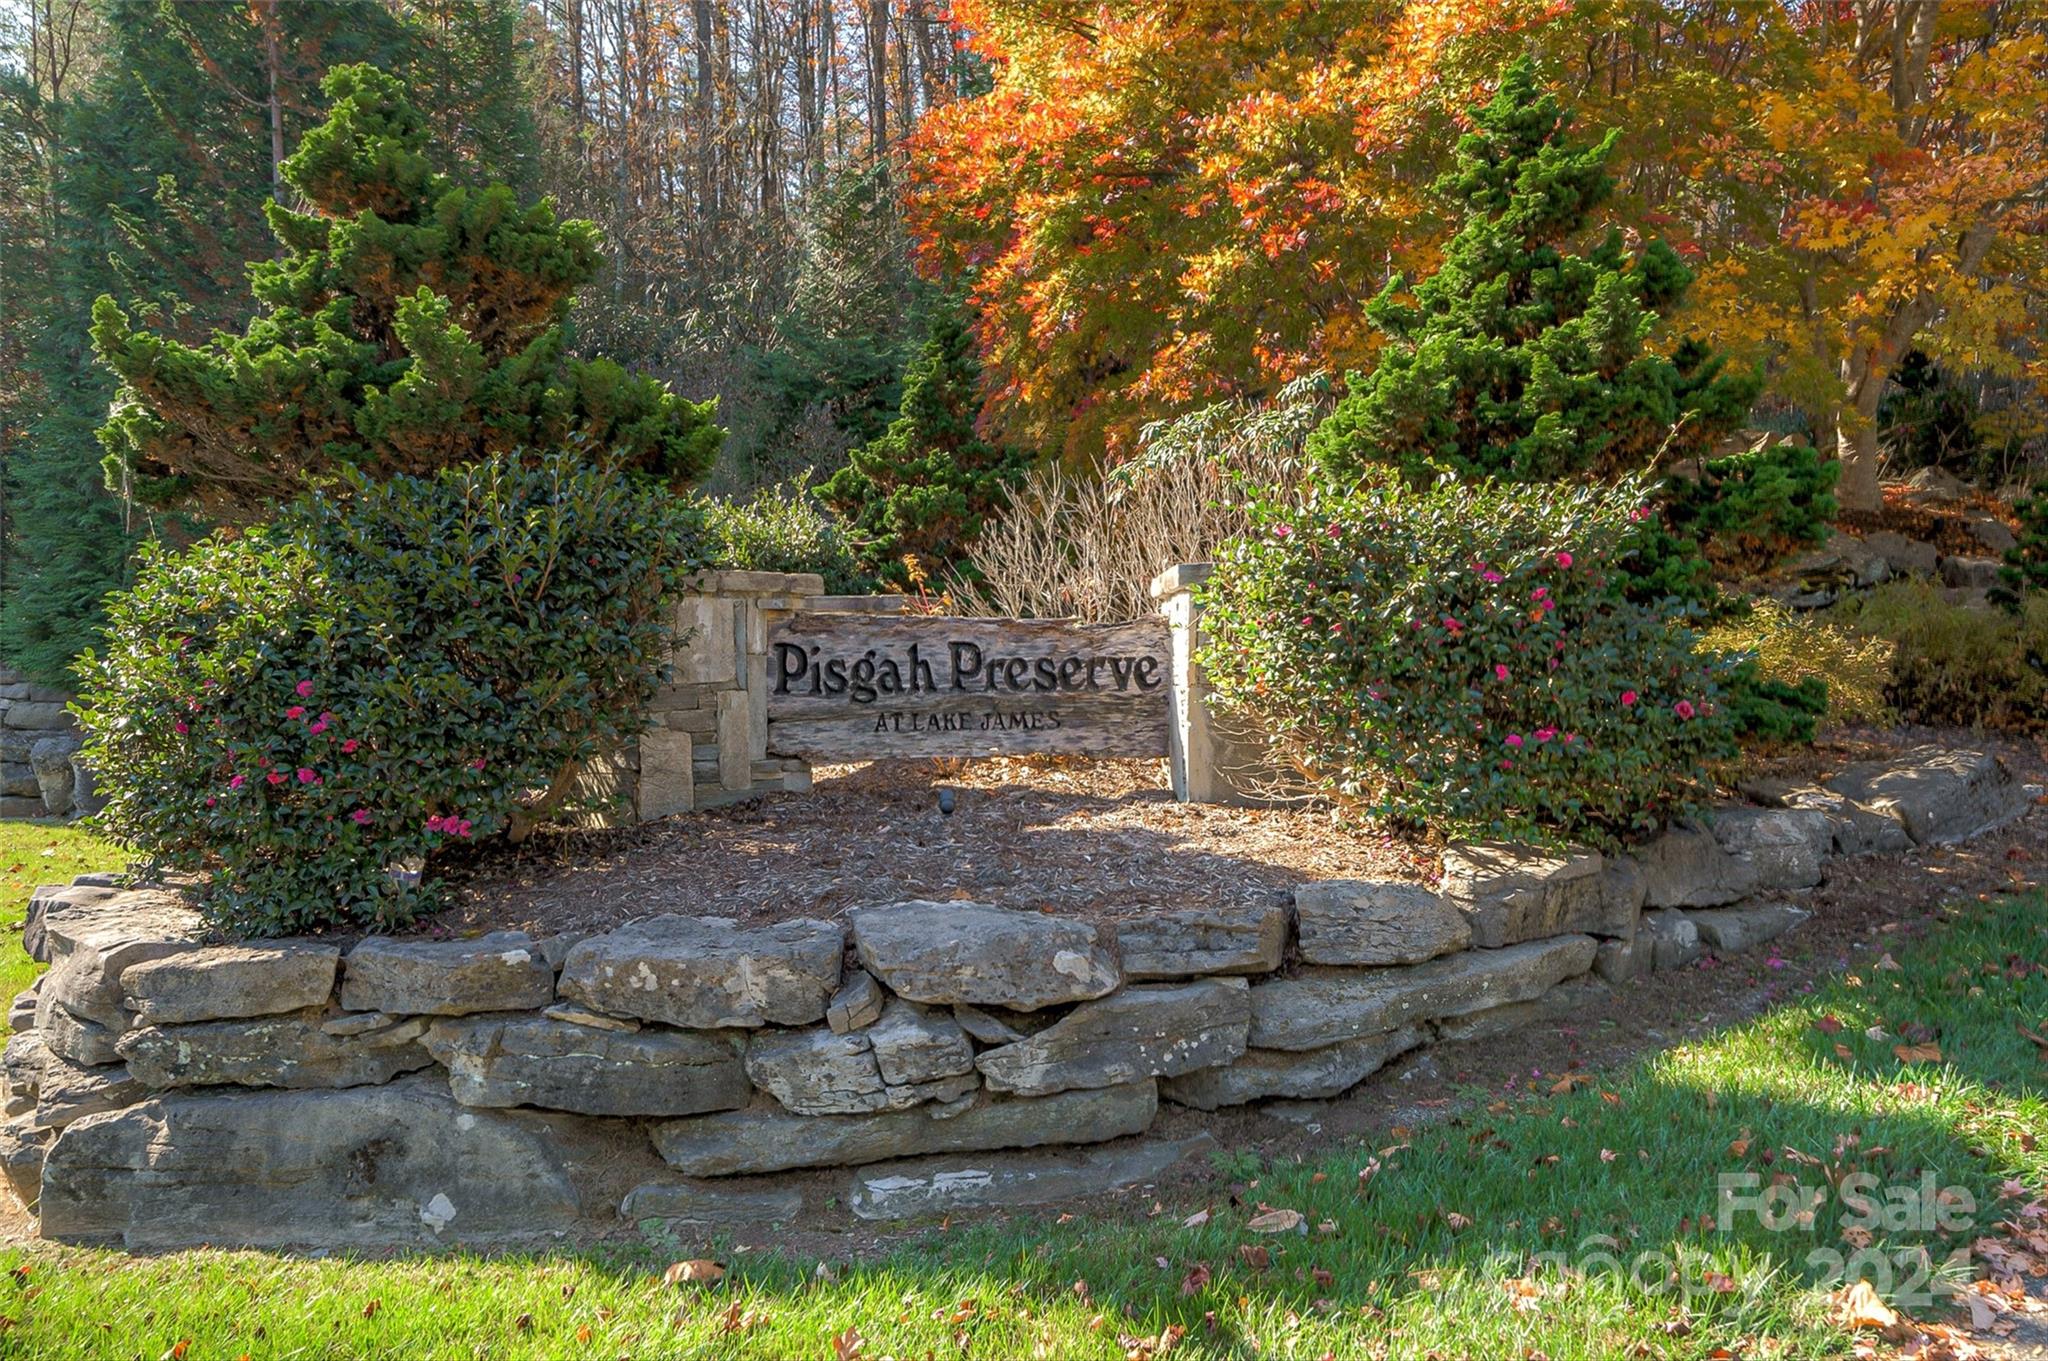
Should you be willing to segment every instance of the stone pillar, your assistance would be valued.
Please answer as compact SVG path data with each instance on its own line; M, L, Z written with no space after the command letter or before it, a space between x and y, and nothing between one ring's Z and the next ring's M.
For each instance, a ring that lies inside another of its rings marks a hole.
M673 606L671 681L658 692L649 710L650 729L640 738L633 762L634 813L640 821L712 807L764 793L809 788L808 764L767 754L767 633L774 621L827 598L819 575L714 570L695 576Z
M1169 758L1173 791L1179 801L1251 806L1273 801L1282 776L1268 754L1264 735L1230 716L1217 713L1195 657L1201 645L1200 610L1193 589L1211 575L1211 563L1172 566L1153 580L1149 591L1170 625L1172 668Z

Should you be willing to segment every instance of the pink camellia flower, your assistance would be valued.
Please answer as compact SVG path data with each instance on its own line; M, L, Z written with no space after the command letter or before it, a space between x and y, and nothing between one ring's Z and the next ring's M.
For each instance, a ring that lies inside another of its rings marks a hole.
M1695 716L1696 710L1690 701L1681 699L1674 704L1673 711L1681 720L1689 720Z
M294 705L287 708L286 713L287 718L295 720L302 718L305 712L304 706Z
M1624 690L1620 697L1620 703L1625 707L1633 707L1639 698L1635 690Z
M313 680L307 679L299 682L294 689L299 698L308 698L313 694L315 687Z
M229 779L228 786L231 790L238 790L244 785L246 778L244 775L238 774Z
M1511 771L1514 767L1513 761L1508 759L1501 759L1498 764L1498 768L1503 771Z
M1544 600L1547 595L1547 587L1539 585L1533 589L1530 594L1530 600L1540 602Z
M1509 668L1504 664L1497 663L1494 668L1494 673L1497 680L1506 681L1509 676Z
M296 770L297 779L303 784L314 784L319 782L320 778L316 771L307 767L301 767Z
M183 720L177 720L174 724L174 730L177 734L182 735L189 733L189 724Z
M217 797L210 796L204 800L204 806L211 809L217 805Z
M479 771L484 770L487 764L486 759L479 756L471 762L472 768Z
M1301 625L1306 628L1313 627L1315 622L1312 616L1303 616L1301 620Z
M1482 580L1489 584L1498 584L1505 580L1501 573L1489 569L1482 573Z
M1276 538L1287 538L1291 533L1291 526L1284 524L1280 524L1275 527L1273 532Z
M473 825L470 819L461 819L453 826L456 836L467 838L471 835Z
M1556 561L1559 567L1569 569L1573 564L1574 560L1572 555L1568 552L1559 552L1556 556Z
M1454 617L1446 615L1443 620L1445 628L1454 634L1460 633L1463 628L1462 623Z
M1535 730L1533 735L1539 743L1548 742L1557 736L1557 730L1553 727L1546 726Z
M1524 738L1519 734L1510 733L1505 739L1505 743L1509 748L1519 749L1524 746Z
M308 726L308 730L309 734L317 735L325 731L328 727L329 723L327 719L323 718L315 721Z
M443 830L444 818L439 815L430 815L425 822L425 830L438 833Z
M366 825L372 820L372 816L368 810L360 808L353 811L350 816L357 825Z
M280 772L273 771L266 776L268 783L274 786L282 784L286 781L286 776Z
M341 745L340 750L344 753L352 753L357 750L359 743L358 739L351 738L344 741Z

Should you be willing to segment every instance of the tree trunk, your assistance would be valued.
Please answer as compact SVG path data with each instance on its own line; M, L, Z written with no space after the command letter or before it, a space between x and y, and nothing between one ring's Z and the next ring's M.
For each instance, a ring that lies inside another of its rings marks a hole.
M283 116L280 88L280 67L281 63L278 0L266 0L264 7L268 112L269 124L272 191L274 200L282 207L286 202L286 192L281 170L281 162L285 158Z
M1865 349L1845 356L1841 364L1846 398L1835 420L1837 457L1842 467L1835 494L1841 511L1874 514L1882 508L1876 414L1878 405L1891 365L1882 356Z

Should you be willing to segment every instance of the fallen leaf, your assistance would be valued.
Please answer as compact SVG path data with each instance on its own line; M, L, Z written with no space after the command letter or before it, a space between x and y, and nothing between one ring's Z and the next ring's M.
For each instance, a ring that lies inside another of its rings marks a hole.
M1237 1255L1244 1266L1255 1271L1262 1271L1268 1268L1271 1262L1271 1252L1263 1245L1243 1244L1237 1250Z
M1748 1127L1744 1127L1738 1138L1730 1143L1728 1147L1729 1156L1740 1158L1746 1155L1753 1142L1753 1135Z
M1894 1327L1899 1321L1899 1315L1880 1299L1868 1281L1859 1280L1831 1295L1832 1319L1840 1326L1851 1331L1866 1328L1882 1330Z
M588 1345L594 1336L591 1326L587 1324L578 1327L575 1335L579 1344Z
M162 1361L184 1361L191 1346L191 1339L181 1339L163 1353Z
M1472 1226L1473 1222L1470 1218L1455 1212L1449 1212L1444 1215L1445 1224L1454 1232L1460 1232Z
M1824 1034L1832 1035L1838 1033L1844 1028L1843 1023L1837 1018L1831 1015L1824 1015L1813 1022L1813 1028Z
M706 1259L690 1259L673 1263L664 1271L663 1279L666 1284L673 1285L688 1283L713 1284L721 1281L726 1271L720 1263Z
M1294 1232L1304 1224L1304 1217L1300 1212L1290 1209L1275 1209L1253 1216L1247 1223L1246 1227L1253 1232L1268 1234Z
M363 1307L362 1317L367 1320L375 1317L381 1306L380 1300L373 1298Z
M1894 1046L1893 1051L1896 1057L1903 1063L1940 1062L1943 1056L1938 1044L1929 1042L1920 1044Z
M864 1340L855 1327L849 1326L842 1331L831 1336L830 1340L833 1350L835 1361L851 1361L861 1355L864 1347Z
M1903 971L1901 967L1887 951L1872 965L1873 971Z
M1186 1272L1180 1284L1180 1294L1185 1297L1197 1294L1208 1286L1212 1278L1211 1269L1204 1263L1198 1263Z
M513 1325L514 1330L522 1333L532 1331L535 1325L533 1317L530 1313L522 1313L515 1318Z
M1209 1209L1205 1208L1190 1215L1182 1221L1182 1227L1188 1229L1197 1228L1207 1224L1212 1216Z

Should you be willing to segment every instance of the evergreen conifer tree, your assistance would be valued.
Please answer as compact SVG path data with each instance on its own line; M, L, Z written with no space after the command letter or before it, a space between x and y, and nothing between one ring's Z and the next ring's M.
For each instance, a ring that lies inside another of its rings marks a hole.
M1741 421L1759 388L1757 378L1726 374L1699 344L1682 343L1668 356L1647 345L1659 316L1680 301L1693 275L1661 240L1631 255L1613 230L1588 253L1572 246L1613 186L1604 166L1618 133L1590 145L1567 141L1569 117L1552 96L1540 93L1528 61L1506 68L1497 95L1458 144L1455 165L1435 186L1465 217L1438 270L1412 288L1397 275L1365 311L1389 342L1370 377L1351 377L1350 392L1309 440L1309 451L1333 480L1354 481L1367 464L1390 464L1419 479L1439 468L1527 481L1621 472L1703 450Z
M960 564L986 519L1024 479L1035 460L1028 452L991 444L977 434L974 421L980 409L980 366L964 321L955 307L936 310L926 342L906 371L900 414L882 435L850 453L849 463L819 488L823 497L847 522L860 543L866 566L886 581L905 587L912 581L907 556L930 578Z
M90 82L74 89L62 108L46 109L64 153L56 162L54 237L34 261L9 257L38 286L37 297L4 320L22 331L32 380L13 393L5 475L9 514L7 590L0 602L0 657L42 679L62 683L72 658L97 635L100 598L126 581L128 557L137 537L169 526L108 488L95 431L105 421L118 381L95 359L87 332L94 298L110 292L166 336L196 344L247 312L245 262L273 249L263 212L273 196L266 111L249 100L268 90L270 57L257 7L183 4L173 0L107 0L101 12L105 54ZM466 136L430 146L438 167L469 181L522 180L537 155L513 0L395 9L376 0L330 0L319 5L285 4L270 15L281 27L277 73L286 144L293 145L324 105L318 80L334 64L369 60L434 84L445 121ZM463 56L428 58L444 42Z
M574 291L599 271L597 230L586 221L558 221L548 201L522 206L508 187L457 185L432 165L428 124L391 75L361 64L336 68L322 82L332 108L283 164L284 179L314 211L265 208L282 257L249 264L250 284L261 308L242 333L194 347L135 327L110 296L94 304L94 345L124 384L101 434L110 476L147 504L196 506L219 516L247 515L347 465L377 477L434 470L519 448L548 448L579 439L598 455L680 482L709 465L721 433L711 420L714 404L684 402L655 380L631 376L612 361L568 358L562 328Z

